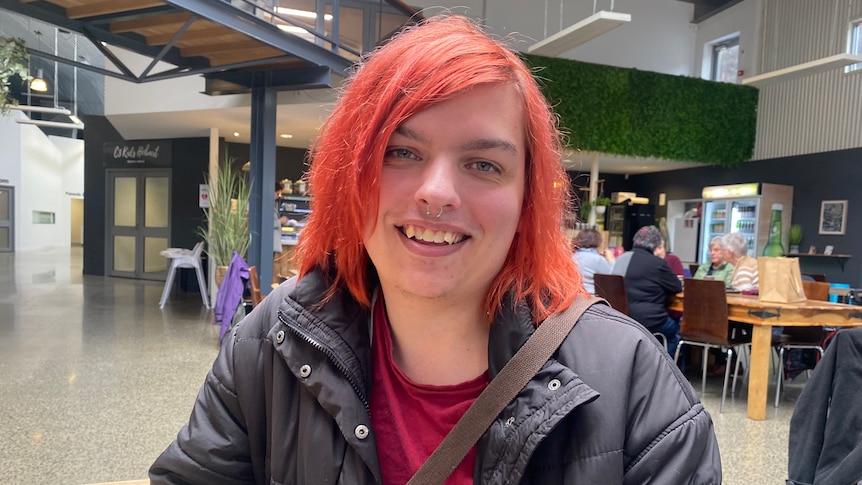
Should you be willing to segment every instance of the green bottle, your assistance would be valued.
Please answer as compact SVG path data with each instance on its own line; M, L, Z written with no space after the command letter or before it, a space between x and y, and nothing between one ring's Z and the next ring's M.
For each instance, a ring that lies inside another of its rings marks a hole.
M781 221L783 208L782 204L773 204L772 208L772 212L768 242L763 251L763 256L772 257L779 257L784 255L785 251L781 241Z

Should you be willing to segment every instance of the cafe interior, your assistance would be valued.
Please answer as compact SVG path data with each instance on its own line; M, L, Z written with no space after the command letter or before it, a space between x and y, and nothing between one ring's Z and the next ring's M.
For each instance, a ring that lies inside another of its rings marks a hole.
M784 483L788 475L791 418L822 357L822 347L842 327L862 326L857 289L862 287L862 260L853 241L862 240L858 183L862 176L862 4L848 0L653 0L546 0L543 4L510 0L342 0L146 0L126 3L91 0L0 0L0 42L23 38L27 79L14 78L0 123L0 355L4 387L0 402L8 417L0 432L0 483L90 484L121 481L146 483L147 468L188 420L195 397L220 347L212 308L218 297L215 256L207 251L206 208L216 203L212 173L226 169L251 185L247 199L249 243L245 260L256 269L237 314L251 308L297 270L293 255L314 190L303 182L309 146L337 97L339 85L358 58L412 19L454 12L472 17L515 48L533 66L567 133L564 162L575 199L563 229L572 237L587 227L603 234L601 250L630 251L634 231L647 224L661 227L667 248L689 269L708 262L711 238L735 231L745 235L751 256L761 257L772 238L780 241L793 280L805 281L785 302L719 290L708 295L713 314L697 315L682 293L667 303L690 319L717 319L726 340L730 321L747 324L747 340L715 344L716 352L688 349L683 372L713 418L726 483ZM806 372L784 376L784 353L793 353L795 343L816 354ZM726 374L708 375L699 365L731 348ZM772 335L778 326L817 331L803 342ZM282 215L281 247L269 237L273 210ZM626 308L624 291L604 295L616 309Z

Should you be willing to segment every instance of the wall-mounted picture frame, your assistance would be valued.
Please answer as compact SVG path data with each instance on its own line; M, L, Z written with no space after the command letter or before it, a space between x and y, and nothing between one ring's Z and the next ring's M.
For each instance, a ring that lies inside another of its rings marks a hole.
M848 200L823 200L821 204L819 230L819 234L824 235L844 235L846 230L846 222L848 206Z

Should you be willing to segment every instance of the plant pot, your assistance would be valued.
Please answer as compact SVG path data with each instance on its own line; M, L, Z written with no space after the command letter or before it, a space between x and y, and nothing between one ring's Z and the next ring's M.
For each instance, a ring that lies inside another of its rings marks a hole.
M789 248L789 252L792 253L799 253L799 245L790 245Z
M215 275L215 283L217 288L221 288L220 287L226 275L227 270L229 266L216 266Z
M595 207L595 211L597 215L601 215L605 214L606 208L607 207L603 205L599 205Z

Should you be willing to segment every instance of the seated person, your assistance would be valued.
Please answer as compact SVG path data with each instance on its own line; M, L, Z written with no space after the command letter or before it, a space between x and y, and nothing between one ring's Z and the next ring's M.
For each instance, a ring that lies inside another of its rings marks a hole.
M638 230L633 239L633 249L617 258L611 272L624 276L630 316L643 325L652 332L662 333L666 337L669 355L673 356L679 341L679 319L669 316L667 308L668 297L682 290L681 282L662 258L654 254L658 248L660 254L664 254L664 244L659 231L655 226L645 226Z
M683 265L679 257L672 253L666 253L664 258L668 265L671 269L677 276L684 277L685 275L685 270Z
M578 232L573 241L575 251L572 257L581 273L584 287L590 294L595 294L594 280L593 276L595 273L606 274L610 274L614 257L609 250L605 250L602 255L596 250L602 244L602 237L598 230L592 229L583 229Z
M723 236L723 240L725 248L725 260L734 267L731 276L731 287L740 290L744 290L758 287L759 280L757 260L753 257L748 255L748 243L745 237L738 232L732 232Z
M734 267L725 260L725 249L723 236L715 236L710 240L709 244L710 262L702 264L698 269L693 277L697 279L712 279L724 281L727 287L731 287L731 279Z

